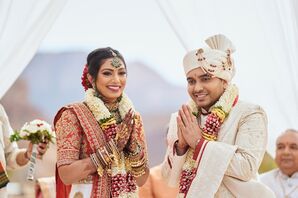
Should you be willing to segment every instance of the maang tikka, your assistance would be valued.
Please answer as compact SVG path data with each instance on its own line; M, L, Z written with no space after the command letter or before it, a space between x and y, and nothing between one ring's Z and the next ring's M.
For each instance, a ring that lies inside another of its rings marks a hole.
M112 54L113 58L111 64L113 66L116 68L120 67L122 64L120 59L118 58L116 53L112 50L110 50Z

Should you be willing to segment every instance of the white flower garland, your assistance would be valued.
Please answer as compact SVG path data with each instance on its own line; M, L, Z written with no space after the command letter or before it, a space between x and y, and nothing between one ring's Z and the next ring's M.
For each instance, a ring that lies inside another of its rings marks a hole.
M217 103L214 106L214 108L220 108L227 114L229 113L232 108L234 101L238 94L238 89L236 85L232 84L230 84L226 89L223 94L219 99Z
M95 117L98 122L102 121L101 120L110 118L112 116L108 109L104 104L104 103L100 98L96 97L96 93L94 89L90 88L86 91L85 96L85 101L87 105ZM121 100L119 103L119 112L122 119L123 119L129 110L132 109L134 112L134 108L133 105L131 101L125 93L123 93L122 96Z

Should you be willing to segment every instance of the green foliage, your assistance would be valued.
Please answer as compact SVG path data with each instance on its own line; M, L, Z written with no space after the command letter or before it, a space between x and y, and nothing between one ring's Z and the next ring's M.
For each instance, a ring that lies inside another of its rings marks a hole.
M18 131L14 131L14 135L13 133L10 137L10 142L16 142L22 139L20 136L20 133Z
M23 130L28 134L22 137L20 136L20 132L16 131L10 136L10 140L11 142L16 141L23 140L27 140L34 144L36 144L44 142L49 142L53 143L54 136L53 136L46 130L41 131L39 130L34 133L31 132L27 130Z
M110 118L105 118L100 120L99 122L100 124L105 123L109 121L114 117L112 116L108 117Z

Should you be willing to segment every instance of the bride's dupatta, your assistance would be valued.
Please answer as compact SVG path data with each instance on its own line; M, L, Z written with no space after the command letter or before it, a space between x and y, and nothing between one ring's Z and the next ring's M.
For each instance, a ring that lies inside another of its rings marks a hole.
M88 157L91 153L95 153L97 149L106 144L106 140L102 130L99 125L92 113L87 106L82 103L74 103L76 104L69 105L60 109L54 119L54 126L59 119L64 111L68 109L73 109L79 121L84 133L86 136L90 149L87 149L87 153ZM91 197L109 198L111 189L110 182L111 178L107 175L106 170L101 178L97 174L93 174L92 181L92 190ZM71 185L65 185L60 178L58 172L56 165L56 198L68 198L71 190Z

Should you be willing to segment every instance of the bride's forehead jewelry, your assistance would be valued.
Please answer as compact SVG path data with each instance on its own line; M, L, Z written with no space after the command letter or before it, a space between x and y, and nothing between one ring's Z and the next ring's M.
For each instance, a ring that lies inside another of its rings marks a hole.
M112 50L110 50L112 54L113 58L111 64L113 66L116 68L120 67L122 64L120 58L118 58L116 53Z

